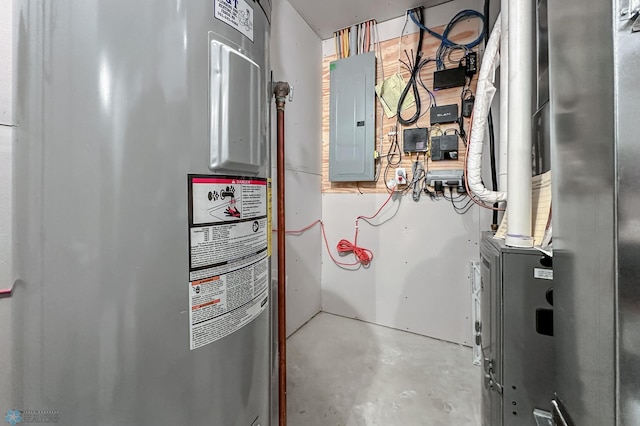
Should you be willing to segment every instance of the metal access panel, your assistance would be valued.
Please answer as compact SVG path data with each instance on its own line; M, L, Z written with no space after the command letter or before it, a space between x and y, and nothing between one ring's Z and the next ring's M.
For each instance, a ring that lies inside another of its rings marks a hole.
M475 326L479 330L483 363L482 426L537 426L537 420L551 411L553 394L553 382L555 370L553 347L553 274L549 260L536 250L507 248L502 241L494 240L491 233L484 233L481 242L481 323Z
M242 173L252 175L257 174L267 155L262 139L262 125L261 108L264 102L262 88L263 84L260 65L234 47L217 40L214 33L210 31L210 83L209 109L210 113L210 157L209 168L212 172L225 173Z
M501 269L502 255L497 245L491 244L489 239L483 235L482 243L480 248L481 256L481 320L477 328L479 330L483 373L482 381L483 383L481 413L483 426L502 426L502 414L503 410L502 389L503 378L502 373L503 346L502 341L503 324L502 319L502 290Z
M330 64L330 141L329 164L329 180L333 182L344 181L374 181L375 119L375 54L371 52L335 61Z

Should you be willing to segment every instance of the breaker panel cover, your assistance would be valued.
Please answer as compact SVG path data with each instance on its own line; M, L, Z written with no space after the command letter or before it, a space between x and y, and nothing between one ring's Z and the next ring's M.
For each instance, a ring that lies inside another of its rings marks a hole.
M357 55L330 63L330 126L329 181L374 181L375 119L375 55L372 51L365 54Z

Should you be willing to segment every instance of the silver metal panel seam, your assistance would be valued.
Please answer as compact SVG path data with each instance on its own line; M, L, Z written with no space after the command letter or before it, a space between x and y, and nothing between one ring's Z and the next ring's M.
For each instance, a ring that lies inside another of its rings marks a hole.
M616 131L618 197L617 198L617 260L618 272L617 295L617 349L618 393L616 400L619 425L640 425L640 266L638 262L640 255L640 231L638 227L638 209L640 198L637 189L637 184L640 180L640 149L637 144L638 136L637 119L640 115L640 90L637 83L638 76L636 71L640 65L640 32L632 32L631 27L636 19L629 20L614 20L615 47L616 57L615 61L617 126Z
M12 301L12 406L0 409L55 410L63 425L251 425L258 417L262 425L269 424L270 348L269 312L265 311L251 323L218 342L190 351L189 342L187 174L209 174L208 33L239 51L261 66L260 144L268 151L269 65L269 2L246 1L253 10L253 41L214 17L213 3L174 0L101 0L73 1L19 0L18 46L17 137L14 178L16 230L15 264L19 278ZM262 159L257 176L269 177L269 155Z

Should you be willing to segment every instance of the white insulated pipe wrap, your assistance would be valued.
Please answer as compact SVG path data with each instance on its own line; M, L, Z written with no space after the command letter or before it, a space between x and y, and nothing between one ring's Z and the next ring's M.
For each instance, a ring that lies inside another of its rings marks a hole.
M529 247L533 246L532 233L532 168L531 163L532 121L533 39L534 5L532 0L511 0L509 4L508 19L510 30L508 52L510 62L518 65L509 67L509 85L508 100L509 112L508 135L509 144L507 189L509 194L507 236L505 243L510 246Z
M475 100L473 114L474 118L469 145L467 169L467 179L470 190L481 200L487 203L505 202L508 195L504 192L496 192L487 189L482 182L481 172L482 156L486 134L488 112L496 91L495 84L495 75L499 62L500 56L499 52L501 32L501 20L498 16L487 44L481 65L476 91L477 95Z

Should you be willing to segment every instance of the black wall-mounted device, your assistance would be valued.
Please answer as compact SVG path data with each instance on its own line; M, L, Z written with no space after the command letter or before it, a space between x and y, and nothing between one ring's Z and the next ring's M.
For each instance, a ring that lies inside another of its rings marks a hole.
M437 71L434 72L434 76L433 83L434 90L438 90L450 88L455 87L461 87L465 85L466 79L467 67L463 66L459 66L454 68Z
M418 152L428 152L429 130L426 128L410 128L403 131L403 150L405 153Z
M462 116L466 118L470 118L472 114L474 106L475 98L473 95L462 101Z
M454 160L458 159L458 135L443 135L441 136L436 136L431 138L431 154L430 156L432 161Z
M473 77L477 72L477 53L475 52L470 52L466 54L465 59L465 72L467 77Z
M437 124L448 123L455 123L458 119L458 104L450 104L452 105L434 106L430 107L430 119L431 125Z

